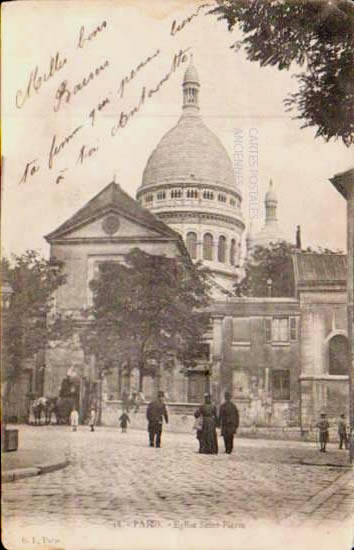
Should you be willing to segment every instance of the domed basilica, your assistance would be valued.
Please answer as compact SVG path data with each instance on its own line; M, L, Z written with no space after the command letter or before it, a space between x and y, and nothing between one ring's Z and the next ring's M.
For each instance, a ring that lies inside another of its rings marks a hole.
M199 101L200 84L197 71L192 61L184 74L182 114L178 122L161 140L150 156L144 171L141 185L137 193L137 199L143 207L147 208L182 236L192 260L202 260L211 270L219 290L231 291L240 261L242 234L245 228L241 208L242 199L240 190L236 185L232 163L223 145L213 132L205 125L200 114Z

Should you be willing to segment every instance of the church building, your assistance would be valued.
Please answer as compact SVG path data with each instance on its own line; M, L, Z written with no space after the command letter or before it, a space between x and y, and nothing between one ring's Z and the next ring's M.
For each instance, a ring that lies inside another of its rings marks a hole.
M208 388L217 404L222 402L224 390L230 390L240 410L241 426L245 429L263 429L301 433L311 432L322 410L328 413L332 424L340 413L347 413L348 378L346 368L346 256L296 253L293 259L295 290L293 297L236 298L233 292L233 286L242 265L241 253L245 222L242 213L242 194L236 184L232 163L222 143L202 120L199 104L200 82L192 62L184 74L182 113L176 125L164 135L148 159L135 201L115 182L110 183L68 220L47 236L51 259L63 263L67 281L56 294L56 309L73 314L77 322L78 332L83 321L79 312L93 302L89 284L97 273L100 263L107 261L121 262L125 254L135 246L148 253L172 257L188 255L194 261L201 260L213 273L212 325L206 336L198 367L183 373L178 365L171 371L163 373L161 384L176 426L181 430ZM71 379L82 417L101 391L103 402L103 423L116 425L123 393L137 393L137 372L128 377L118 365L112 374L100 382L94 357L86 357L77 334L69 343L58 342L46 350L44 392L48 396L57 396L64 379ZM277 198L271 181L265 200L265 226L255 235L248 233L247 246L265 245L284 239L277 218ZM147 402L154 396L154 381L144 376L143 394Z

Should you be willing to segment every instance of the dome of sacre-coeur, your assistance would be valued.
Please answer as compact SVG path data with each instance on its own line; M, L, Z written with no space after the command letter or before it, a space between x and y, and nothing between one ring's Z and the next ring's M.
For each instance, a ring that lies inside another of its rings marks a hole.
M199 106L197 100L193 103L184 105L182 115L176 125L164 135L150 156L143 174L142 188L162 183L179 184L185 182L190 184L207 183L229 188L236 189L233 167L229 155L219 139L204 123L199 113ZM184 76L184 86L187 87L190 82L194 88L199 88L198 74L194 66L190 65L187 69Z

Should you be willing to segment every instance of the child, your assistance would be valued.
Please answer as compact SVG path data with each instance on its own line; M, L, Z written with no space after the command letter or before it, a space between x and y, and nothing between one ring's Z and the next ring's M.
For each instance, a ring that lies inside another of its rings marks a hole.
M128 421L130 424L130 420L128 414L124 411L120 418L119 417L120 422L121 430L122 428L122 433L126 433L127 431L127 427Z
M77 431L77 429L79 421L79 414L76 408L74 407L70 414L70 423L72 427L72 431Z
M89 431L94 432L94 428L96 420L96 412L94 408L92 408L90 412L89 421L88 423L91 429L91 430Z
M326 452L326 445L328 441L329 435L328 431L329 427L329 424L326 418L326 414L325 413L321 413L320 415L321 417L320 421L316 424L316 426L319 430L320 452Z

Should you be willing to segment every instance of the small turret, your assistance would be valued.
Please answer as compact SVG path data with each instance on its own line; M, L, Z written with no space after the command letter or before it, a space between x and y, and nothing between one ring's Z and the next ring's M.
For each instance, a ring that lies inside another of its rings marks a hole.
M276 213L278 201L276 193L273 187L272 179L270 179L269 187L267 192L265 196L265 223L267 224L268 222L277 221L277 211Z
M199 111L199 91L200 85L198 73L193 63L193 59L191 55L190 63L185 72L182 86L183 88L183 109L190 111Z
M279 225L277 215L277 210L278 202L277 195L275 191L272 179L270 179L268 190L265 195L265 222L261 230L254 236L252 244L253 246L258 245L267 247L271 243L275 243L284 240L282 229Z

